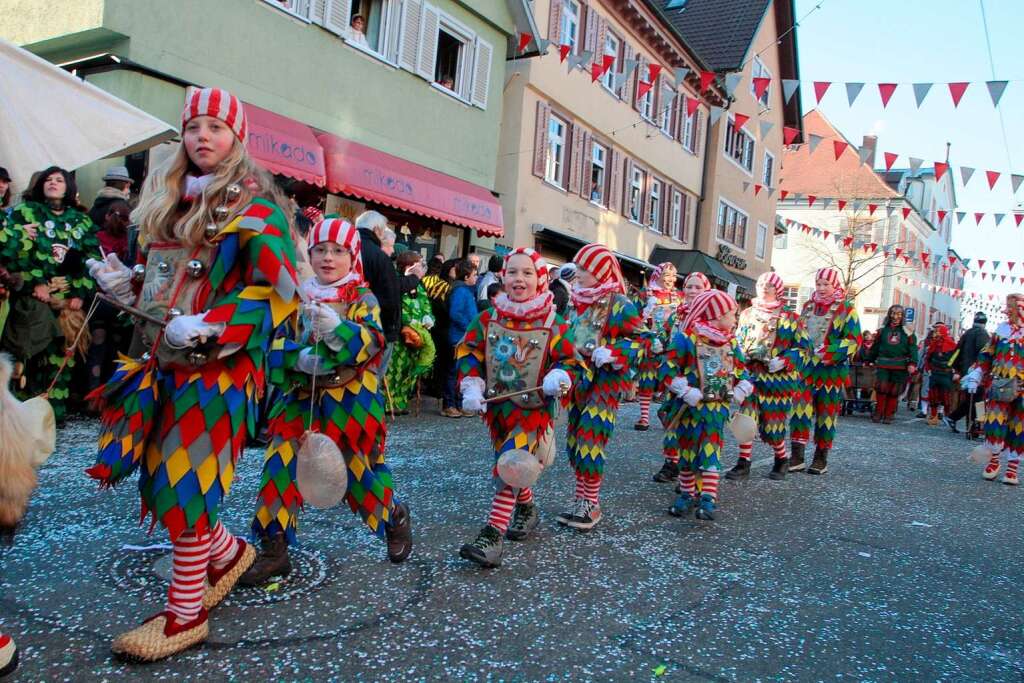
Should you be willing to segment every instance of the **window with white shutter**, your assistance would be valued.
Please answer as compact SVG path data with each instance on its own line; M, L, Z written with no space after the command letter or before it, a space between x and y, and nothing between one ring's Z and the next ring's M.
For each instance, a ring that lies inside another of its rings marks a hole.
M440 21L440 13L436 7L428 3L424 3L421 12L421 27L419 39L419 50L416 73L432 83L435 79Z
M325 5L324 27L330 31L339 35L347 37L349 34L352 6L351 0L326 0Z
M268 4L304 20L309 20L311 10L310 6L311 0L264 0Z
M487 106L493 51L492 45L477 36L473 70L473 79L471 93L471 103L485 110Z
M420 0L404 0L402 11L398 60L399 65L403 68L413 72L417 70L419 50L419 40L421 23L422 7Z
M311 0L309 19L314 23L320 25L324 25L326 18L326 8L327 0Z

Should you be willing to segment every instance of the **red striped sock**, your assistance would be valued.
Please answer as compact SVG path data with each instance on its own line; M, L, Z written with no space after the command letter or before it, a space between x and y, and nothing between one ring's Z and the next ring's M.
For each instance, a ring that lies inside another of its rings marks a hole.
M586 495L585 496L586 487L584 477L578 470L575 474L576 478L575 495L575 499L585 499Z
M503 534L507 531L516 500L516 495L511 487L505 486L495 494L488 520L488 524Z
M680 487L683 492L688 493L692 496L696 495L696 481L694 472L689 467L685 467L680 470L678 481Z
M519 490L517 498L517 503L522 504L531 504L534 502L534 498L533 493L531 488L523 488Z
M788 457L788 454L785 442L781 441L771 445L774 453L775 459L784 459Z
M593 475L584 479L584 499L587 500L596 505L599 503L599 494L601 483L601 475Z
M1017 475L1020 461L1019 462L1019 454L1015 454L1011 452L1008 456L1006 475L1007 476L1013 477ZM1013 460L1009 459L1014 457L1018 458Z
M717 500L719 480L720 476L718 471L701 470L702 494L710 495L713 500Z
M640 407L640 423L645 424L649 424L650 414L650 410L652 399L652 393L644 393L638 394L638 400Z
M751 460L752 454L753 442L743 443L739 445L739 460Z
M799 438L793 437L795 438L791 438L791 442L801 444L806 446L809 440L809 438Z
M211 538L208 534L201 540L197 538L194 531L186 531L173 543L173 568L172 579L168 594L166 609L171 612L182 622L192 622L200 613L205 586L210 552Z
M218 521L211 533L210 560L211 565L217 569L223 569L235 556L241 540L232 535L227 532L222 523Z

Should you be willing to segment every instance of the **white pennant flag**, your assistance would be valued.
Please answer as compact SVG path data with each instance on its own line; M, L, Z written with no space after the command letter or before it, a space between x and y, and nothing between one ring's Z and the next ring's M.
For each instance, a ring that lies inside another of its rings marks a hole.
M809 150L812 155L817 147L822 141L824 137L817 135L813 134L809 134L808 137Z
M630 78L630 73L626 72L622 72L614 75L613 80L613 89L618 90L622 88L627 80Z
M751 183L746 181L745 180L742 184L744 194L745 193L749 190Z
M864 206L864 202L860 200L854 200L852 203L852 211L856 212L860 211Z
M673 70L676 88L680 87L688 74L690 69L686 67L678 67Z
M932 87L933 83L914 83L913 88L916 104L918 108L919 108Z
M734 93L739 84L742 77L742 72L731 72L726 74L724 84L726 93L731 97Z
M995 223L997 227L1000 223L1001 223L1005 216L1005 214L1003 213L994 213L993 215L995 219ZM999 262L994 262L997 263Z
M860 93L864 86L864 82L846 82L846 89L849 105L852 106Z
M911 172L911 176L916 175L923 163L923 159L909 157L909 161Z
M820 202L822 205L822 210L826 210L833 200L829 198L825 198L820 200Z
M986 84L994 107L998 107L999 102L1007 86L1008 81L987 81Z
M966 212L956 212L957 223L961 223L963 221L966 216Z
M774 123L767 121L759 121L760 133L760 140L765 141L767 135L773 127Z
M1018 174L1011 174L1011 179L1012 191L1015 195L1024 180L1024 175Z
M969 181L973 175L976 169L970 167L962 166L961 165L960 169L962 181L963 186L966 187Z
M710 108L709 117L710 125L714 126L718 121L721 117L724 111L722 107L714 106Z
M800 83L799 80L791 79L782 79L783 92L785 103L789 104L794 94L799 87Z

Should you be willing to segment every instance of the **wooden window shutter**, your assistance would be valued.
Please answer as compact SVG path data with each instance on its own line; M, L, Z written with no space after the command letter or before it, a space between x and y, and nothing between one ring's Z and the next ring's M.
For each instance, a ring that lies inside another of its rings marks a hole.
M473 67L473 79L470 98L473 105L486 109L487 105L492 62L493 48L491 44L477 36Z
M583 138L584 134L582 127L577 124L572 124L571 153L568 162L568 191L573 194L578 194L580 191L580 180L584 142Z
M704 113L699 109L695 112L694 131L695 140L694 149L694 154L699 157L701 154L704 144L706 136L706 132L704 129Z
M326 0L324 10L324 27L332 32L342 36L348 35L351 12L351 0Z
M607 193L607 205L610 211L615 212L619 211L622 194L623 155L617 150L612 148L606 156L606 172L609 176L609 183Z
M583 137L581 164L582 177L581 180L580 195L585 199L589 200L591 193L591 182L593 170L593 148L594 140L592 135L588 132L584 132ZM608 160L606 155L605 163L607 175Z
M550 110L546 103L539 101L537 105L535 137L534 143L533 174L538 177L544 178L546 173L546 158L548 142L548 131L550 116Z
M595 44L593 49L594 55L594 60L599 63L603 63L603 57L605 54L605 46L608 30L608 22L603 18L598 15Z
M585 16L585 28L584 39L581 43L581 51L586 50L592 51L596 56L598 52L596 45L598 29L598 24L601 20L600 16L596 11L594 7L590 5L586 5Z
M310 9L310 15L309 17L312 23L323 26L326 20L326 8L327 0L313 0Z
M620 96L623 100L632 101L634 109L636 108L635 99L635 92L638 69L634 69L629 75L625 82ZM624 58L624 62L634 59L635 54L633 49L630 45L625 44L623 50Z
M557 47L561 42L561 23L563 7L563 0L551 0L549 16L548 37Z
M638 66L633 78L634 86L631 90L632 106L637 112L641 111L640 100L638 96L639 88L639 83L642 81L647 70L647 65L646 60L641 56L637 56Z
M440 25L440 16L438 8L428 3L424 3L422 9L421 28L417 74L429 82L433 82L435 77L438 43L438 33Z
M682 141L682 133L684 126L683 116L685 115L682 100L682 93L678 91L674 91L675 95L673 102L673 108L672 112L673 120L673 127L672 136L675 141Z
M402 6L402 14L398 60L400 67L415 73L417 69L419 52L419 42L422 8L420 0L405 0Z
M621 209L623 215L629 218L630 205L629 201L630 197L633 166L633 162L631 158L626 156L623 163L623 172L624 176L621 185L620 192L622 200Z

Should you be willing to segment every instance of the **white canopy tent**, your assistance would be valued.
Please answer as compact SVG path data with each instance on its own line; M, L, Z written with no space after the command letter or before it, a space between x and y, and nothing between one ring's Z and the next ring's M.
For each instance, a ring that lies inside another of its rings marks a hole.
M123 155L145 149L177 135L176 131L164 122L33 54L4 40L0 40L0 166L6 167L12 177L12 189L18 192L27 186L32 173L53 165L72 170L102 158Z

